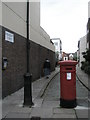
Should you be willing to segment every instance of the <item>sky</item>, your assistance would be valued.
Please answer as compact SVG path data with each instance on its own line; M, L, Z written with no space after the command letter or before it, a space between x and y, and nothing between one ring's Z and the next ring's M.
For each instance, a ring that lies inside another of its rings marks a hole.
M78 40L82 37L86 35L86 30L87 30L86 26L88 21L88 3L90 0L41 0L41 17L40 22L41 20L41 25L48 34L49 34L50 38L60 38L62 42L62 50L67 53L72 53L77 51L78 47L77 48L78 42Z

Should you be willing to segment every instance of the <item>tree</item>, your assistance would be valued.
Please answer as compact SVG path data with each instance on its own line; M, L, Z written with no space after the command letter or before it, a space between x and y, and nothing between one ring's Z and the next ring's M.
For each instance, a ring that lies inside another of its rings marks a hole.
M73 60L77 61L77 52L75 52L73 58Z
M85 71L85 73L90 74L90 49L87 49L87 51L82 53L82 54L85 59L86 60L81 62L82 64L81 69Z
M88 51L82 53L82 54L85 59L87 63L88 61L90 65L90 49L86 50Z

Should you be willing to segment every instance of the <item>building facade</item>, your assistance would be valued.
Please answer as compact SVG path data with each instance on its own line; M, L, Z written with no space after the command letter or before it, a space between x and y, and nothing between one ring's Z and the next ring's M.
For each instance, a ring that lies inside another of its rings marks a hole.
M90 0L88 3L88 18L90 18Z
M27 63L26 54L27 56L26 49L26 35L27 37L26 29L27 7L27 3L25 2L2 2L0 5L2 4L2 23L0 23L0 30L2 30L2 33L0 33L2 36L2 46L0 46L0 49L2 49L2 58L6 60L5 61L7 60L7 64L6 69L2 71L2 97L4 97L14 92L24 86L24 79L23 77L26 72L27 67ZM51 70L52 72L55 68L55 47L50 42L50 37L44 30L40 25L40 2L30 2L29 7L30 11L29 26L29 30L30 50L30 67L29 65L30 70L30 74L32 74L32 79L33 81L43 76L43 64L46 58L47 58L50 60L51 64Z
M69 55L69 60L73 60L74 56L71 52Z
M82 52L86 52L86 50L90 48L90 2L88 2L88 19L87 28L87 32L85 36L81 38L80 39L78 42L78 46L77 55L77 59L79 63L78 64L80 68L81 66L81 62L86 60L83 58Z
M90 48L90 2L88 2L88 17L87 30L87 48Z
M68 54L64 52L62 54L62 59L63 61L68 60L69 60L69 54Z
M58 60L62 60L62 40L61 42L60 38L52 38L51 40L54 44L55 48L55 52L58 53Z
M87 48L90 48L90 18L88 18L87 29Z
M87 47L87 35L83 36L85 37L80 38L80 40L78 42L78 54L77 52L78 57L77 55L78 61L80 63L78 63L81 68L81 62L86 60L84 59L82 53L86 51Z
M2 97L2 30L0 26L0 98L1 100ZM2 24L2 18L1 20L2 16L2 5L0 0L0 25ZM2 103L0 101L0 105L2 109ZM0 113L2 113L2 110L0 108ZM2 114L0 114L0 118L2 118L2 115L1 117Z

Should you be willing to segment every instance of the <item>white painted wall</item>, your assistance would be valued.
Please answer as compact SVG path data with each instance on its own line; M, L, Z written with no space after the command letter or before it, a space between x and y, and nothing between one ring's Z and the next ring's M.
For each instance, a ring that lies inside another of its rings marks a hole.
M81 38L80 39L80 68L81 66L81 62L84 61L86 60L83 58L82 52L85 52L87 47L87 39L86 38L88 37L85 36Z
M77 50L77 61L79 61L79 50Z
M30 4L30 39L35 42L53 51L55 51L55 49L54 44L53 46L50 42L50 36L46 33L42 27L40 27L40 3L38 2L39 3L35 2L37 3L33 2L31 3Z
M90 0L88 3L88 18L90 18Z
M2 14L3 12L2 21L3 19L2 25L7 28L19 34L24 37L26 37L26 17L27 3L23 2L9 2L5 3L2 3ZM30 2L30 7L29 5L30 11L30 27L29 25L30 30L29 33L30 31L29 36L30 34L29 38L34 42L40 44L40 45L45 47L53 51L55 51L55 50L54 46L50 43L50 38L48 34L40 27L40 2Z
M69 56L69 60L73 60L73 56L74 58L73 54L70 54Z
M2 4L1 0L0 1L0 25L2 25Z
M3 20L2 24L3 26L19 34L24 37L26 37L26 4L22 2L18 3L20 2L15 3L17 2L14 3L13 1L12 3L8 2L6 3L2 3L2 22Z
M38 31L39 31L40 27L40 3L38 2L39 3L35 2L30 2L30 7L29 5L30 11L30 26L34 29Z
M2 70L2 30L0 30L0 90L1 90L1 86L2 86L1 81L2 81L2 71L1 70ZM0 25L2 25L2 5L0 0ZM1 96L0 96L1 99ZM0 92L1 93L1 91ZM1 94L0 94L1 95Z
M0 31L0 119L2 119L2 99L1 101L2 95L2 31ZM1 0L0 1L0 25L2 25L2 5Z
M58 50L59 54L59 60L63 59L62 58L62 50L59 49L62 48L62 43L60 43L60 39L52 39L52 41L54 44L55 48L55 52L57 52ZM56 44L57 44L57 45L56 46Z

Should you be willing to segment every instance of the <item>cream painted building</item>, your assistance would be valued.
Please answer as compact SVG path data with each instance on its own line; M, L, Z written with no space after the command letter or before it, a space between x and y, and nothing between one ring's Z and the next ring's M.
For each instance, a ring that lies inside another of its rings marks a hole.
M83 58L82 52L85 52L87 47L87 36L85 35L84 37L80 38L79 42L78 43L78 51L77 55L78 54L79 65L81 68L81 62L86 60Z
M88 2L88 17L87 30L87 48L90 48L90 2Z
M0 29L2 29L2 33L0 33L2 36L2 46L0 46L0 49L3 50L0 54L0 58L1 57L6 59L8 63L6 68L7 69L3 70L2 77L2 84L3 88L2 90L3 94L2 96L4 97L8 95L22 87L24 83L23 76L26 72L27 65L26 52L26 37L27 33L26 29L27 15L27 3L25 2L2 2L2 16L0 16L1 20L2 18L2 23L0 20ZM30 2L29 7L29 30L30 48L30 67L29 65L30 70L30 74L32 74L33 78L33 80L35 80L43 76L43 64L46 58L47 58L50 60L51 64L51 70L52 72L55 68L55 49L54 45L50 42L50 37L44 30L40 25L40 2ZM1 11L1 2L0 4L0 13ZM2 57L1 55L2 53Z
M2 25L7 28L8 28L13 31L24 37L26 37L26 10L27 4L23 2L8 2L6 3L2 3L2 14L3 12L2 19L3 20ZM40 25L40 3L38 2L30 2L30 27L29 25L30 31L29 38L34 42L39 44L53 51L55 51L55 50L54 46L50 43L50 36L44 31ZM8 14L8 18L7 16Z
M88 3L88 18L90 18L90 0Z
M2 97L2 30L0 26L0 120L1 118L2 120L2 99L1 101ZM2 18L1 20L2 16L2 7L1 0L0 1L0 25L2 24Z
M81 62L86 60L83 58L82 52L85 52L86 50L86 49L90 48L90 0L88 3L88 19L87 28L87 32L85 36L79 39L81 40L78 41L78 45L77 56L79 63L80 68L81 66Z
M61 42L60 38L52 38L51 40L54 44L55 48L55 52L58 53L58 60L62 60L62 40Z

